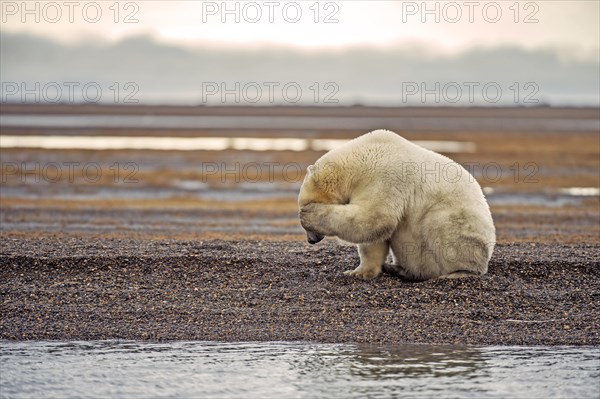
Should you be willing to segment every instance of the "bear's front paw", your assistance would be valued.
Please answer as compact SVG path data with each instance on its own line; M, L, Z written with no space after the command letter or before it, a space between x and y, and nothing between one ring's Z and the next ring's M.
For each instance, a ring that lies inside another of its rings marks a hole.
M376 269L372 269L361 267L360 266L353 270L348 270L344 272L345 275L359 278L366 281L369 281L377 277L380 273L381 272Z
M302 227L306 230L315 232L319 232L320 217L319 204L311 203L306 205L301 208L299 213L299 217Z

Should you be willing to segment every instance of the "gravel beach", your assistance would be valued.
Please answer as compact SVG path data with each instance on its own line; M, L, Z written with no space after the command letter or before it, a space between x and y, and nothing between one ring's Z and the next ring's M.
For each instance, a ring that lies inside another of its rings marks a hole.
M40 239L4 239L0 261L0 338L11 340L88 340L105 339L248 341L298 341L376 343L435 343L489 345L600 345L600 245L499 244L491 261L489 273L485 277L412 283L387 274L369 283L344 276L342 272L358 264L356 249L329 239L317 246L296 242L211 240L203 242L158 240L92 239L57 237Z

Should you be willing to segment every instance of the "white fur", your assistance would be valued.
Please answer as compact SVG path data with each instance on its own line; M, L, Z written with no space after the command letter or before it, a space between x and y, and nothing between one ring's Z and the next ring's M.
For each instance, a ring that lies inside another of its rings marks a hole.
M479 184L463 167L446 157L418 146L390 131L377 130L359 137L327 153L310 166L299 195L300 220L309 237L336 236L345 241L357 244L361 262L357 268L345 273L368 280L378 276L391 248L395 271L408 279L423 280L441 277L449 278L485 274L495 243L495 230L490 211Z

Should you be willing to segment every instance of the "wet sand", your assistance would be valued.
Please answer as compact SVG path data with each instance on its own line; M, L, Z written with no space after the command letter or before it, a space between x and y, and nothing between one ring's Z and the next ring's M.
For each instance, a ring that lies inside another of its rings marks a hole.
M316 246L307 245L296 215L296 194L303 175L288 180L277 167L272 174L249 182L234 174L205 176L201 165L216 162L226 169L255 162L294 163L302 170L323 153L316 151L292 152L210 151L107 151L2 149L2 162L21 167L17 174L3 168L0 195L0 339L107 339L247 341L284 340L331 342L435 343L518 345L600 345L600 197L563 197L556 193L567 187L599 187L600 139L597 132L560 132L544 131L510 132L406 131L402 135L413 140L461 140L475 143L477 152L451 154L456 161L499 165L502 176L475 174L480 183L491 190L489 197L499 242L485 277L451 281L407 282L387 274L371 282L357 281L341 273L358 265L356 249L329 239ZM570 109L366 109L276 108L259 110L264 115L450 116L539 117L597 118L597 111ZM112 130L70 131L66 134L136 134L196 136L241 135L264 137L355 137L361 131L283 131L221 130L136 131ZM3 106L2 113L166 113L170 115L231 115L232 109L180 108L80 108ZM74 180L37 177L23 168L66 163L100 164L103 179L91 182L76 175ZM2 134L65 134L51 129L2 128ZM137 164L134 181L126 181L128 170L119 169L115 179L115 165ZM254 109L235 109L236 114L253 114Z

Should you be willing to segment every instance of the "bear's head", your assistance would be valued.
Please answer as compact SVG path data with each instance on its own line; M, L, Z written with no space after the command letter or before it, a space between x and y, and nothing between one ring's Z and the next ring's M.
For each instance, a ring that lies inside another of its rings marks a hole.
M341 202L337 193L337 182L335 170L335 165L331 164L323 165L311 165L307 168L307 172L300 190L298 198L299 213L301 224L306 232L308 242L315 245L325 237L316 232L308 221L303 216L303 212L312 204L336 204Z
M298 201L299 209L311 203L321 203L328 204L335 203L333 192L331 185L323 174L318 172L318 167L314 165L311 165L307 168L307 172L300 190Z

